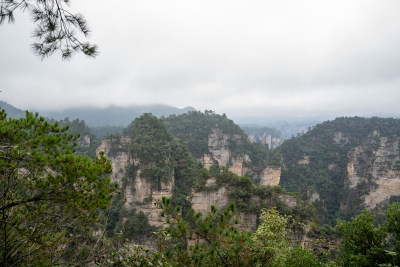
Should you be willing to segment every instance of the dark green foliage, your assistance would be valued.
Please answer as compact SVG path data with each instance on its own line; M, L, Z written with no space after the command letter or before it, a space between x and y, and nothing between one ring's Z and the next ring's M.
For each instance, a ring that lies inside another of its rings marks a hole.
M180 215L180 210L172 207L167 199L163 198L164 215L167 219L169 226L165 229L172 239L171 245L166 247L165 254L176 266L250 266L252 261L250 257L250 248L247 244L251 242L251 233L237 230L238 218L233 203L220 213L213 205L209 212L203 216L199 213L191 213L185 218ZM188 247L187 240L191 240L192 244Z
M361 144L366 140L371 140L364 144L367 149L366 154L361 157L359 170L368 171L369 162L364 159L372 156L372 152L379 144L379 137L371 138L372 132L377 129L380 135L391 138L399 136L400 120L392 119L385 119L373 117L369 119L357 117L352 118L338 118L333 121L328 121L318 125L313 128L308 132L298 137L287 140L277 149L282 153L284 169L282 167L281 182L281 186L290 191L299 192L304 200L311 192L318 192L321 198L319 202L314 203L323 222L333 224L338 216L348 218L361 212L361 203L353 200L360 199L369 189L374 183L364 184L359 184L357 190L345 191L344 182L347 175L348 154L350 150ZM339 209L340 201L347 201L349 208L342 214L339 213ZM298 163L305 158L309 157L309 164L300 164ZM337 136L339 132L343 135L342 139Z
M318 259L310 249L304 248L298 245L295 245L292 250L291 250L288 258L286 259L285 266L295 267L299 267L303 266L304 267L309 267L326 266L325 264Z
M123 231L125 233L125 237L131 240L133 240L137 243L142 243L145 241L147 241L155 235L152 233L157 231L157 228L153 226L149 225L147 216L142 212L139 212L139 213L126 216L125 219L126 220L124 224Z
M111 157L115 157L117 153L124 152L128 152L129 148L128 148L127 144L123 143L123 136L120 134L116 133L108 136L107 139L109 143L109 147L108 156Z
M124 127L122 126L92 126L94 127L89 127L90 131L95 135L97 139L101 140L105 138L107 138L112 135L118 134L122 134Z
M80 14L72 14L69 9L69 0L34 1L16 0L10 0L6 1L1 1L0 10L0 25L6 21L10 23L15 21L14 13L16 10L27 11L31 17L32 21L37 25L33 35L39 42L32 45L34 52L43 59L43 58L51 55L55 52L60 52L63 59L68 59L77 52L81 52L88 56L95 57L97 54L97 46L81 41L77 33L87 37L90 31L84 17Z
M245 230L239 230L239 215L236 211L233 203L220 212L215 206L210 206L210 211L205 214L192 212L185 217L181 217L180 208L172 206L169 199L163 198L163 213L169 226L165 230L168 237L163 250L158 250L175 266L322 266L310 250L296 246L292 247L289 240L291 226L287 216L281 215L274 209L262 211L262 223L254 234Z
M152 185L155 190L160 190L162 182L167 183L174 176L177 188L188 195L198 171L201 167L199 163L191 157L184 142L176 138L168 131L160 120L150 114L145 114L138 118L129 126L131 138L130 151L132 157L139 160L137 167L141 169L141 176L147 179Z
M96 138L94 134L92 134L89 128L83 120L76 119L71 122L68 117L67 117L59 121L60 127L68 126L67 132L75 135L79 136L78 141L77 139L76 153L82 155L87 156L91 158L95 158L97 148L100 144L100 140ZM50 119L49 122L54 123L55 121Z
M387 230L390 235L389 241L391 246L396 254L395 253L394 262L398 267L400 264L400 203L396 202L398 203L394 203L388 207L388 210L386 214L387 222Z
M172 176L177 163L173 157L173 150L176 149L178 141L169 133L160 120L150 114L144 114L133 122L131 134L131 139L130 150L133 158L139 159L139 161L141 172L141 176L147 179L152 185L154 189L159 190L161 189L161 182L169 182Z
M378 266L378 264L391 263L391 256L388 252L385 238L387 234L385 227L374 227L374 216L364 210L364 212L351 220L351 222L347 222L339 220L337 227L342 233L342 239L339 254L337 261L344 266Z
M32 265L51 265L56 264L60 257L64 246L71 239L68 234L73 232L75 227L80 227L87 232L96 220L95 210L107 208L116 189L117 185L110 186L110 179L102 174L111 172L111 164L102 154L94 160L83 156L74 154L77 137L67 133L67 127L60 128L58 123L51 124L37 114L27 113L25 118L17 119L7 119L4 112L0 110L0 241L0 261L2 266L31 264Z

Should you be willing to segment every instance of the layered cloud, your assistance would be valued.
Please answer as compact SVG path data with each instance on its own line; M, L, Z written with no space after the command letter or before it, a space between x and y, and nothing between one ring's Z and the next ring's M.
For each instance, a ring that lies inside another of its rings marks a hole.
M300 116L387 115L400 116L397 101L400 97L400 54L397 49L400 45L400 2L396 1L292 1L243 1L233 0L210 1L157 0L151 1L121 1L88 0L72 2L72 8L85 15L93 31L90 39L100 46L100 54L95 60L76 55L70 62L62 62L56 55L42 62L32 54L29 48L32 27L30 21L22 15L18 14L16 25L0 25L0 61L1 99L23 108L56 109L85 105L96 106L162 103L179 107L192 106L198 109L210 109L233 116Z

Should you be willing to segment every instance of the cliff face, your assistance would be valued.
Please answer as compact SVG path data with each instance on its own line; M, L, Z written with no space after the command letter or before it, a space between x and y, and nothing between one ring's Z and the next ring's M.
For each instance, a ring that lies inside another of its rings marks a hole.
M347 165L347 178L345 181L345 188L350 189L348 194L352 194L356 190L364 190L361 196L362 206L371 211L379 212L379 209L388 203L391 197L400 196L400 168L399 145L399 138L390 138L380 136L379 131L376 130L360 145L351 150L348 154L349 161ZM348 208L348 203L344 202L341 206L342 210Z
M385 206L391 202L399 199L400 193L400 160L399 156L400 120L396 119L351 117L353 118L338 118L332 121L327 121L316 126L306 133L298 137L287 140L278 148L283 156L283 165L280 184L287 190L297 192L314 204L322 221L334 225L338 212L345 218L349 218L358 214L365 208L377 214L384 213Z
M248 167L251 163L250 157L247 153L242 156L234 156L230 148L230 144L233 142L241 142L241 136L237 134L229 134L223 133L219 128L213 128L211 133L208 137L208 149L209 153L204 155L201 160L205 168L218 163L219 166L226 166L233 173L240 176L244 176L247 175L249 169ZM281 168L279 167L268 166L261 172L259 176L261 185L268 185L272 186L279 185L280 180Z
M102 141L100 145L96 150L96 154L99 154L100 151L104 151L106 157L110 160L112 167L113 171L110 176L112 182L118 182L120 185L122 182L122 180L125 174L125 167L132 162L129 158L127 150L128 146L129 146L130 138L122 136L117 140L107 139Z
M166 197L170 198L172 195L172 191L174 184L174 180L172 175L170 182L161 182L161 187L155 190L150 183L140 176L140 168L135 175L133 183L128 183L125 190L126 201L123 207L127 210L134 210L137 212L142 212L147 215L149 224L153 226L159 227L165 224L164 219L160 215L161 210L160 205L162 201L162 197ZM136 159L135 163L139 163Z
M127 148L131 139L126 137L122 137L117 143L115 140L103 140L100 146L98 147L97 152L104 151L106 157L110 160L113 170L113 171L110 177L113 182L118 182L123 192L125 200L124 208L129 211L142 212L147 215L148 219L150 225L158 227L164 224L163 218L158 215L161 211L159 204L163 196L168 197L172 197L172 189L174 185L173 175L168 183L161 182L161 188L156 189L144 178L141 177L141 172L139 159L130 158ZM127 167L129 166L137 170L134 172L127 172Z
M136 120L125 130L130 133L130 138L118 134L103 141L97 151L103 150L112 163L113 171L111 177L113 181L119 182L123 195L124 203L120 205L122 224L134 219L135 214L142 212L146 215L148 223L152 226L161 227L165 222L159 215L161 211L160 206L163 197L171 198L173 202L187 208L192 206L194 210L207 214L211 205L215 205L220 211L231 202L236 202L239 210L243 212L242 218L249 229L255 229L257 221L257 212L260 207L264 207L269 194L280 194L279 188L262 187L257 189L253 182L258 180L261 185L279 185L281 167L268 166L269 158L268 150L264 147L251 144L241 129L231 121L214 114L203 115L195 113L207 121L206 127L182 129L181 124L175 124L184 135L180 140L170 132L160 120L150 114L145 114ZM201 161L206 169L215 165L226 167L230 172L223 168L212 168L207 171L201 169L201 164L193 158L194 151L202 151ZM288 198L278 199L278 201L286 203ZM261 198L258 202L254 198L256 194ZM207 120L217 120L210 124ZM199 137L191 139L195 134Z
M141 176L143 166L138 158L133 158L128 151L128 147L131 140L127 137L122 136L119 140L103 140L100 146L98 147L97 152L104 151L106 156L111 162L113 169L111 176L112 182L118 182L124 194L125 202L122 207L127 211L142 212L147 215L148 221L150 225L158 227L162 226L164 222L163 218L159 216L161 211L159 204L164 196L170 198L173 194L173 189L175 182L173 172L167 182L161 182L160 187L156 188L151 183ZM216 163L228 165L230 162L229 170L240 176L244 175L248 169L244 165L250 162L249 156L234 158L228 146L231 137L218 131L214 131L210 136L210 154L204 155L203 160L204 167L208 167ZM193 191L188 199L195 211L199 211L205 214L209 211L211 205L215 205L220 211L224 208L233 200L229 196L231 189L225 186L221 186L216 190ZM275 185L279 184L280 172L280 168L276 167L267 167L261 174L260 185ZM254 230L257 225L257 214L242 213L241 218L244 223L243 229ZM279 199L291 207L296 205L290 197L286 196ZM206 187L216 187L215 179L211 179L206 182Z

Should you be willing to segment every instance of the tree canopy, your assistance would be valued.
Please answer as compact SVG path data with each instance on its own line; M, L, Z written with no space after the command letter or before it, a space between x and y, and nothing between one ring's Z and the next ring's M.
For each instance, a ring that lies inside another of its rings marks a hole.
M75 227L87 226L96 219L95 213L98 208L106 208L116 190L117 185L110 185L110 179L103 174L111 172L111 164L102 154L94 160L83 156L74 154L77 136L66 133L68 127L59 128L58 123L50 124L43 117L27 112L25 118L17 119L7 119L5 112L0 110L0 249L1 253L0 260L2 266L23 265L27 264L52 265L58 262L64 246L70 239L69 233Z
M72 14L69 7L70 0L2 0L0 4L0 25L6 21L12 23L15 21L14 12L18 10L29 13L36 27L32 36L38 40L32 44L32 48L35 54L41 57L42 59L51 55L55 52L60 52L63 59L68 59L77 52L81 52L87 56L94 57L98 54L97 46L81 40L79 35L83 35L86 39L90 32L88 25L84 17L80 14Z

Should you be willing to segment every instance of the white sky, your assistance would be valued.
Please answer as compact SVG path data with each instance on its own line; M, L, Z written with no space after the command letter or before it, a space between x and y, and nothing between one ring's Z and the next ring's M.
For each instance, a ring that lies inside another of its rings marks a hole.
M26 13L17 15L15 24L4 24L0 26L0 91L0 99L20 108L47 110L88 105L93 106L123 105L160 103L179 107L192 106L199 110L210 109L229 116L276 117L378 115L400 116L400 0L309 1L225 0L203 0L199 1L181 0L113 0L72 0L72 10L84 14L92 31L90 40L100 47L100 54L95 60L79 55L64 63L57 54L42 61L31 52L30 45L35 40L30 38L33 28Z

